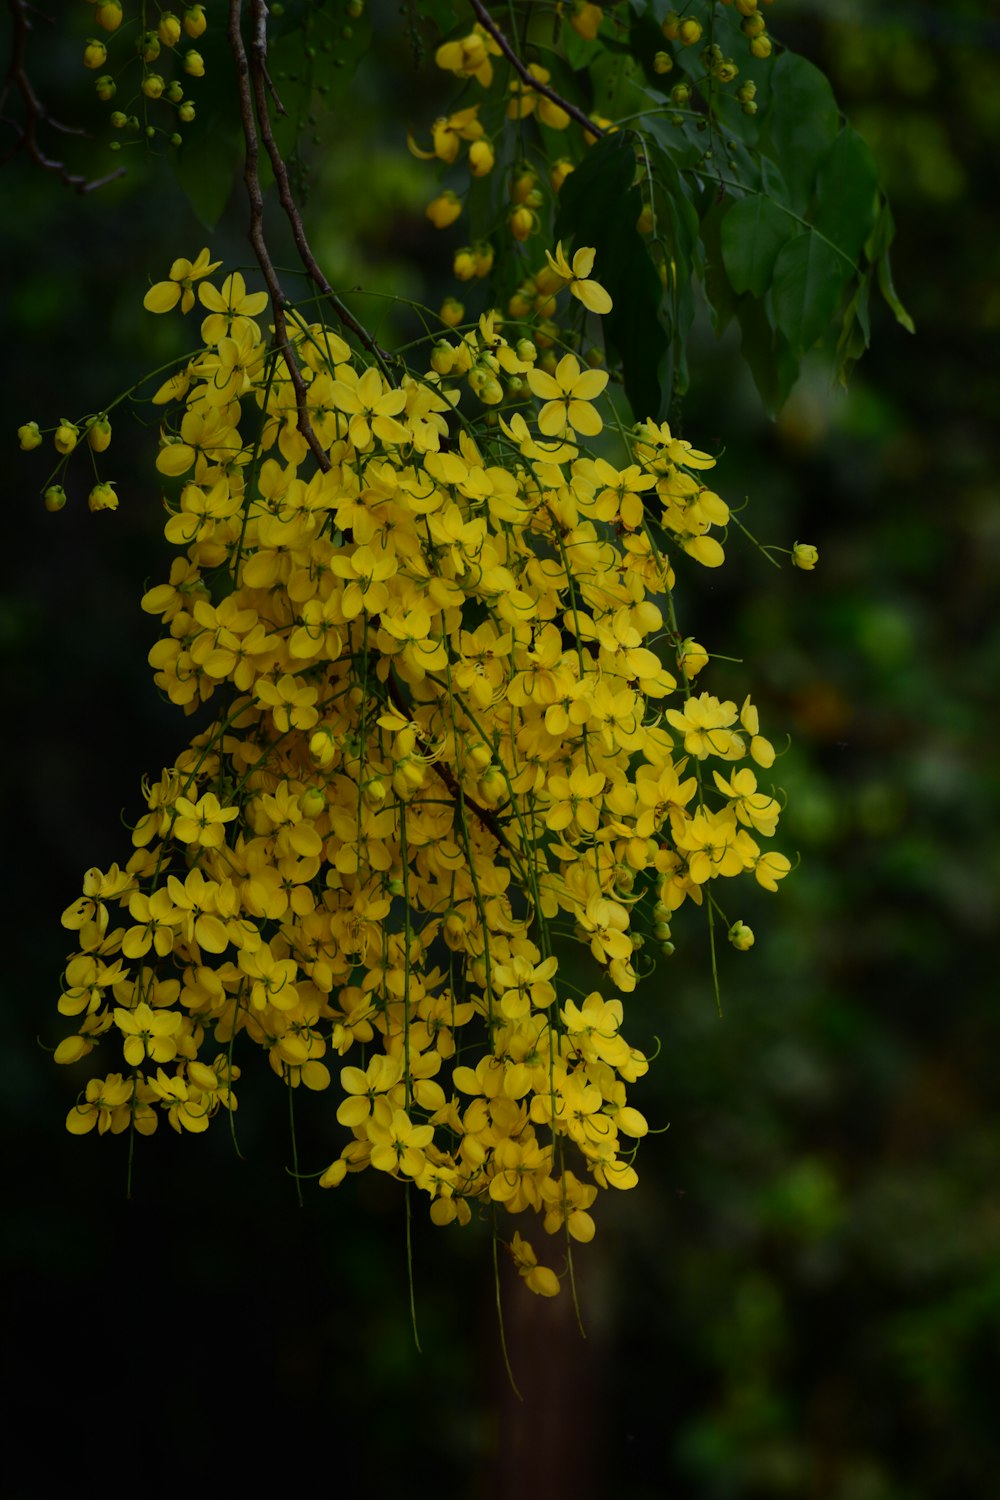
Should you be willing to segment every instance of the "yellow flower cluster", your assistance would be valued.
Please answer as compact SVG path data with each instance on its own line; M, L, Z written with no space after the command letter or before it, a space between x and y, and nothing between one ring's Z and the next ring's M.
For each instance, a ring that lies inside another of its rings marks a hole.
M126 866L92 871L62 921L78 936L58 1008L77 1025L56 1051L58 1062L73 1063L103 1044L119 1070L91 1082L67 1121L71 1132L153 1131L162 1112L176 1131L203 1131L214 1114L236 1110L233 1087L254 1043L287 1087L334 1091L342 1143L320 1180L325 1187L370 1168L426 1193L433 1223L468 1222L476 1205L536 1212L545 1232L589 1241L599 1192L636 1184L633 1153L648 1124L625 1096L649 1065L623 1034L623 997L635 989L644 922L665 940L672 912L718 879L750 872L770 890L790 866L782 854L762 852L780 811L745 762L773 762L754 710L689 689L707 653L675 632L668 545L710 567L720 562L727 507L699 478L715 461L653 422L624 437L618 463L584 453L578 439L600 431L603 377L564 356L552 377L533 371L520 410L474 430L460 410L461 388L435 369L392 382L325 325L291 321L291 354L320 457L304 436L290 368L261 325L262 299L233 274L217 289L205 251L146 295L151 311L202 304L204 349L156 394L165 414L157 468L173 492L164 533L179 555L142 603L166 628L149 655L158 687L186 713L213 702L215 720L151 783ZM558 249L552 264L588 306L602 301L589 250L568 261ZM590 950L595 976L586 994L562 974L555 946L574 937ZM511 1251L528 1288L552 1296L561 1282L518 1234ZM489 316L478 333L480 351L524 365ZM668 670L655 646L667 641L678 670Z

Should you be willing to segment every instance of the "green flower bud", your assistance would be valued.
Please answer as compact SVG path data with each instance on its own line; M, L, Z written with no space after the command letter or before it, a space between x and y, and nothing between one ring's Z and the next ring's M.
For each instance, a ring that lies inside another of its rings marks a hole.
M751 928L740 920L736 920L730 928L728 934L728 940L737 951L744 952L749 950L754 945L755 936Z

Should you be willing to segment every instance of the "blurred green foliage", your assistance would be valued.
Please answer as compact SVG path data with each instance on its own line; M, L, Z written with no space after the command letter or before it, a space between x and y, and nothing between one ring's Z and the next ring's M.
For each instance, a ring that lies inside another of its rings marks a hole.
M147 484L149 432L123 422L116 438L121 511L91 518L77 500L58 518L40 510L37 466L7 449L6 476L15 535L0 614L8 836L2 1085L11 1182L4 1234L16 1413L25 1443L59 1431L43 1462L90 1494L111 1463L149 1466L153 1434L130 1420L104 1431L103 1398L134 1415L133 1386L190 1465L289 1484L319 1442L332 1477L384 1495L422 1471L456 1497L508 1493L527 1478L540 1493L646 1500L983 1500L1000 1491L995 1395L1000 1379L1000 1135L996 1086L1000 627L999 228L991 183L1000 142L1000 24L994 6L891 0L824 7L782 0L772 26L830 75L840 104L879 162L896 213L895 280L917 326L916 338L873 308L873 342L844 396L811 370L772 424L739 362L736 338L696 324L683 422L704 446L725 447L717 484L761 540L819 545L817 573L775 572L750 546L702 598L682 580L683 624L747 663L713 662L713 691L741 696L752 673L767 733L792 739L774 774L788 796L784 846L802 861L780 892L736 911L759 932L751 954L722 954L723 1020L716 1016L701 914L682 912L683 943L638 993L637 1042L663 1048L635 1101L664 1132L642 1146L639 1189L617 1202L578 1266L587 1342L563 1310L507 1296L508 1339L518 1381L545 1401L543 1420L509 1393L498 1356L487 1242L416 1225L416 1281L423 1356L411 1344L398 1206L368 1180L294 1204L281 1109L241 1118L242 1163L225 1140L140 1142L134 1202L124 1202L124 1143L68 1140L61 1123L77 1085L48 1063L64 938L57 921L85 866L120 857L131 787L181 730L156 699L142 659L155 631L137 607L142 580L163 570L157 497ZM174 254L194 254L205 233L164 164L133 151L126 180L78 199L17 159L2 170L6 226L0 249L8 425L90 410L174 349L169 330L140 312L142 289ZM335 279L434 303L446 286L421 209L426 183L403 149L406 126L439 84L428 66L405 97L388 87L412 45L390 9L378 12L380 45L359 64L349 113L336 114L337 151L303 155L315 243ZM83 97L73 47L38 52L38 77L54 100ZM320 1104L301 1125L300 1149L319 1170L333 1144ZM221 210L218 241L231 263L245 263L239 197ZM406 334L387 299L383 342ZM175 1481L142 1481L153 1496Z

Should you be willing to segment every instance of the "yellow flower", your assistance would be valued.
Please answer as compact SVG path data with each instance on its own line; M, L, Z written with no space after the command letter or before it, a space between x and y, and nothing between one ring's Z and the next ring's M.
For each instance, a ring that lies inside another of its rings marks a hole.
M793 565L803 570L813 570L818 562L818 551L815 546L796 542L793 547L791 556Z
M538 1264L536 1253L531 1244L522 1238L519 1232L515 1232L510 1248L511 1253L519 1274L529 1289L538 1295L549 1297L558 1295L560 1288L558 1277L550 1268Z
M446 43L438 47L434 57L437 66L460 77L474 77L485 89L492 83L493 72L491 56L500 56L500 49L494 40L478 23L473 32L459 40Z
M176 817L173 827L174 836L183 843L196 844L205 848L220 848L225 841L224 824L236 818L239 811L237 807L222 807L216 795L210 792L203 795L195 804L185 797L178 797L174 805Z
M546 436L561 436L578 432L588 436L596 435L603 429L603 420L595 408L589 404L604 390L609 378L607 373L590 369L582 370L575 356L567 353L558 363L554 376L534 367L528 370L526 378L532 393L545 402L539 413L538 422L539 431Z
M182 313L188 313L194 305L195 297L193 283L218 268L222 261L210 262L208 248L203 248L194 262L181 258L174 260L169 273L169 280L154 284L146 293L143 303L146 310L156 313L167 313L180 302Z
M201 327L202 337L207 345L219 344L223 338L232 335L237 320L251 320L264 311L268 304L268 294L264 292L248 293L243 276L238 272L226 277L220 292L212 283L202 282L198 288L198 297L204 307L208 309L211 315L203 320Z
M610 312L613 306L612 298L597 281L589 279L596 256L596 251L589 247L580 248L575 253L571 264L567 261L560 241L556 247L555 254L545 251L549 266L569 287L570 292L589 310L600 315Z
M114 1021L124 1038L123 1051L126 1062L133 1067L142 1066L147 1059L160 1063L172 1061L177 1054L177 1037L181 1030L182 1018L177 1011L155 1010L143 1001L133 1010L116 1007L114 1011Z
M133 1091L132 1079L125 1080L120 1074L110 1074L105 1080L91 1079L87 1086L84 1103L69 1111L66 1122L67 1129L72 1133L80 1135L88 1133L96 1125L101 1135L110 1130L117 1135L129 1125L130 1113L129 1104Z

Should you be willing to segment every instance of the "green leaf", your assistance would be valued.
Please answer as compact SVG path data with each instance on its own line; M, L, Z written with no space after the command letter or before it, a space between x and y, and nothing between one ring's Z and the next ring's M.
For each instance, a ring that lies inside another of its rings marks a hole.
M875 223L879 177L877 165L869 147L854 129L846 127L839 134L817 177L815 226L856 263Z
M902 303L894 286L889 257L889 249L895 234L894 219L888 201L882 198L874 228L865 246L865 254L877 268L878 281L884 299L899 323L910 333L915 333L915 328L912 318Z
M421 18L427 17L435 23L442 36L446 37L458 24L458 10L451 0L420 0L418 12Z
M745 293L737 305L736 315L741 331L741 352L749 367L759 394L769 416L775 417L784 404L798 376L799 364L783 335L773 329L768 319L763 301Z
M841 384L846 387L849 375L854 365L870 344L870 323L868 307L871 276L870 270L861 280L844 313L842 329L835 353L835 373Z
M790 52L784 52L773 67L771 103L761 131L760 146L780 168L790 193L790 206L802 215L809 209L818 169L831 150L839 130L838 110L829 81L814 65Z
M175 169L177 180L197 217L208 231L214 230L226 207L242 168L244 145L241 132L233 127L232 116L205 117L197 139L186 138L177 158Z
M730 278L725 269L721 241L721 225L729 204L724 200L713 204L701 221L701 240L705 255L704 284L715 336L719 338L735 314L737 303Z
M593 92L592 113L614 120L626 115L634 114L645 108L646 92L642 85L642 73L639 63L628 53L615 54L603 47L588 70Z
M721 246L725 268L734 291L739 294L749 292L761 298L770 286L776 260L781 249L798 231L798 227L791 217L763 194L754 194L732 204L721 223Z
M811 230L790 240L780 251L774 265L772 295L775 325L787 339L793 353L799 358L815 344L826 330L841 300L849 270L839 252Z
M592 41L580 36L568 22L564 21L562 29L561 41L566 59L573 71L580 71L590 65L599 52L603 50L604 40L603 36Z
M671 346L663 314L663 288L644 241L635 227L642 205L641 192L632 185L635 172L634 150L626 131L601 138L565 182L560 193L555 236L576 246L593 246L597 253L594 275L613 298L613 311L602 320L605 333L621 357L626 395L637 419L659 415L669 393L663 390L663 367Z

